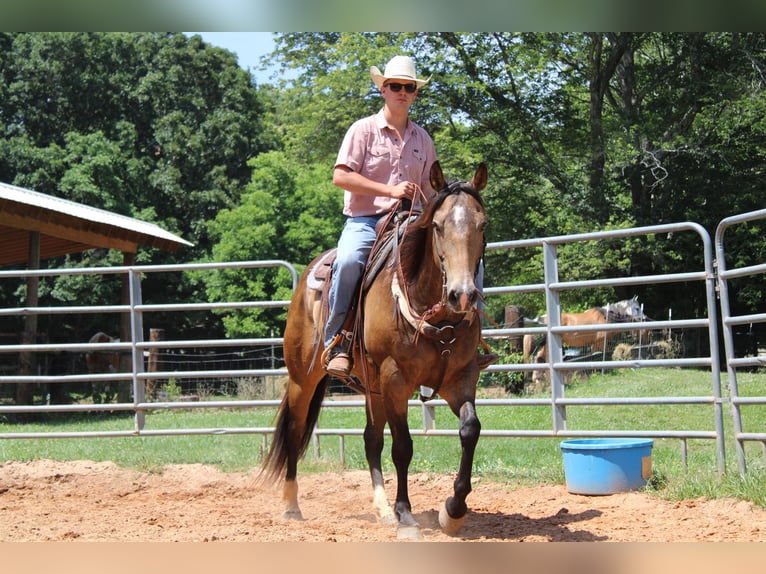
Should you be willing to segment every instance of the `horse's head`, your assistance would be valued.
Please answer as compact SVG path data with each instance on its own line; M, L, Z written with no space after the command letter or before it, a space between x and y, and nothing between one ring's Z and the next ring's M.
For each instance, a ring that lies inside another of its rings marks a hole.
M485 188L487 181L487 169L484 163L480 164L470 182L453 181L446 183L439 163L435 162L430 169L430 183L437 192L437 196L430 203L425 214L431 217L433 256L441 269L443 280L443 301L452 312L465 313L473 309L477 304L481 295L475 283L485 246L484 231L487 223L483 201L479 192Z
M634 296L633 298L620 301L619 302L610 304L609 309L610 315L614 315L615 320L625 322L637 322L646 320L641 304L638 301L638 296Z

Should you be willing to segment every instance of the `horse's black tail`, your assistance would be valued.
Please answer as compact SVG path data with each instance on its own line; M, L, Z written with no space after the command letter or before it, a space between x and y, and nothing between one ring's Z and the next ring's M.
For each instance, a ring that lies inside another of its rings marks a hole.
M272 482L284 478L282 475L287 465L289 452L294 443L289 436L289 430L292 425L291 414L288 402L288 396L287 391L282 400L276 419L274 435L268 452L264 458L258 477ZM317 422L330 377L325 375L316 387L306 416L304 432L299 441L296 456L298 460L304 455L309 445L314 428Z

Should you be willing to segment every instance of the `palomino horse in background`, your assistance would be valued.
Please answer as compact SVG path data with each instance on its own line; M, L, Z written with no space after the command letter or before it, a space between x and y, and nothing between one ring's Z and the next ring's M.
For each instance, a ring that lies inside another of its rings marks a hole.
M604 307L594 307L586 311L578 313L562 313L560 326L591 325L613 323L634 322L645 321L646 318L636 296L632 298L609 304ZM569 347L582 347L589 346L595 349L603 349L605 344L614 337L617 331L590 331L573 331L562 333L562 345ZM547 362L547 356L546 335L534 335L526 334L523 339L523 363L529 363L534 352L536 358L530 362L541 363ZM538 383L542 375L542 371L533 371L533 382ZM543 315L538 319L539 323L547 324L547 316ZM538 349L533 349L535 344L539 345Z
M452 496L447 499L438 516L444 532L455 534L460 528L467 512L466 497L470 493L473 458L481 427L474 407L478 376L477 351L481 334L481 319L476 306L481 295L474 281L484 252L485 211L480 192L487 182L487 168L481 163L470 182L445 181L438 161L430 169L431 184L438 192L424 207L423 212L407 225L397 247L387 255L377 276L365 290L359 305L363 320L359 342L354 347L353 375L360 382L366 399L365 451L373 486L373 505L381 521L397 523L398 538L420 539L422 535L411 509L408 491L408 471L414 448L407 421L408 401L421 386L429 387L445 401L459 420L462 454ZM317 357L323 326L317 308L322 293L309 285L308 276L321 255L308 267L296 289L289 308L284 336L284 351L289 380L276 420L274 438L263 464L262 475L273 480L283 479L284 519L303 519L298 503L297 464L309 444L330 377ZM391 430L392 456L397 476L396 497L393 510L385 496L381 460L386 422ZM343 494L338 494L338 504L342 504Z

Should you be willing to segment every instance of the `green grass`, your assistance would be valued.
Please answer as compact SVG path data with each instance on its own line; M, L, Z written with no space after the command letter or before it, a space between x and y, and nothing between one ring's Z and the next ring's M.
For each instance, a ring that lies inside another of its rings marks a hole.
M0 440L0 460L17 460L24 461L38 459L113 461L118 465L152 471L168 464L201 463L217 466L225 471L245 470L258 464L263 444L262 435L243 434L239 435L193 435L121 437L113 438L70 438L14 439ZM147 414L145 430L196 428L239 428L272 426L275 408L237 410L223 409L156 411ZM43 432L95 432L130 431L135 427L132 414L88 414L52 415L41 421L30 420L28 416L26 422L0 421L0 432L38 433Z
M153 471L167 464L199 463L214 465L225 471L248 470L258 466L264 444L261 434L159 436L143 437L58 439L0 439L0 460L31 460L36 459L113 461L119 465ZM716 446L714 440L694 439L688 441L686 467L682 457L682 442L678 439L655 439L652 454L653 473L646 490L666 499L735 497L766 506L766 475L761 444L747 443L748 474L743 478L738 472L729 405L723 405L726 431L726 473L720 478L717 472ZM512 487L564 483L560 439L481 437L474 462L474 474ZM714 413L712 405L592 406L571 406L567 407L567 427L571 430L599 429L622 430L714 430ZM702 370L641 369L593 376L567 385L566 397L711 396L711 374ZM224 409L148 412L146 429L271 427L275 408L237 410ZM44 432L123 431L133 429L133 418L127 414L58 415L35 421L0 418L0 432ZM549 406L479 406L478 413L484 429L550 429L553 417ZM455 473L461 449L457 437L416 436L412 472ZM301 473L340 469L340 438L333 436L321 436L319 458L311 447L301 465ZM360 428L365 423L362 409L332 408L321 411L320 428ZM345 437L345 468L366 469L362 436ZM766 396L766 374L739 374L740 394ZM746 431L761 432L766 426L766 407L749 406L743 413ZM447 408L436 408L437 429L457 428L457 420ZM394 469L389 454L390 440L387 436L383 470L391 477ZM420 408L410 410L411 427L420 428L422 421Z

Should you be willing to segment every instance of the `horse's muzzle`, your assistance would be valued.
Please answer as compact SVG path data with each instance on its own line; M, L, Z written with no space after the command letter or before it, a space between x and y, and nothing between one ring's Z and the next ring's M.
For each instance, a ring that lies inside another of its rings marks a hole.
M477 305L479 294L477 289L474 287L471 289L451 289L448 293L448 305L453 311L465 313L473 309Z

